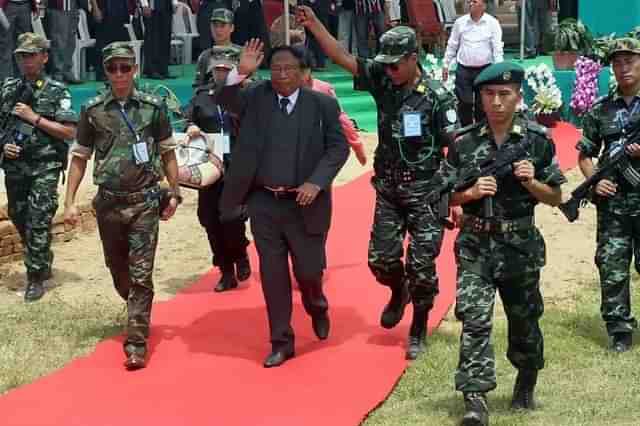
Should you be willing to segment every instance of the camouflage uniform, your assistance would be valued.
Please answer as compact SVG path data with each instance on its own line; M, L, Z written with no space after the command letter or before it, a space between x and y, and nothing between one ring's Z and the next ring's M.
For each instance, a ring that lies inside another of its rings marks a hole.
M429 191L431 177L438 168L443 156L443 149L448 145L449 135L457 126L455 97L438 82L429 80L423 70L419 82L411 89L394 87L382 66L388 58L394 58L416 50L414 32L407 27L396 27L381 37L381 54L373 60L358 58L358 75L354 82L357 89L369 91L377 104L379 143L375 152L373 186L376 191L376 201L374 221L369 246L368 263L371 270L381 284L396 289L408 284L414 307L427 311L432 307L434 298L438 292L438 281L434 262L440 251L444 227L425 207L423 198ZM404 138L403 113L419 112L422 136ZM402 261L404 240L407 232L410 236L405 266Z
M597 246L595 262L599 270L602 296L601 307L601 315L606 324L608 335L632 332L637 326L637 322L631 313L630 296L630 277L629 268L633 256L635 269L640 273L640 188L631 186L621 173L617 173L609 179L618 185L615 196L608 198L599 197L595 199L597 206ZM640 92L636 95L628 107L618 90L596 102L586 114L583 121L583 137L576 147L582 155L591 158L600 156L601 162L621 138L623 127L630 121L640 120ZM631 163L637 170L640 165L639 160L635 159Z
M234 44L230 44L225 46L215 45L212 47L205 49L199 56L197 61L195 79L194 77L193 87L198 87L208 82L211 77L207 75L211 70L211 62L222 53L219 49L223 49L230 59L237 63L242 47ZM234 16L232 11L222 8L214 9L211 16L211 23L218 22L229 24L233 24Z
M455 377L456 389L463 392L486 392L496 387L495 357L490 339L496 290L500 293L509 325L509 342L507 356L513 365L519 369L538 370L544 367L543 340L538 321L543 312L543 301L539 288L540 270L546 262L544 241L534 222L534 208L538 202L515 176L511 175L497 182L498 191L493 198L495 219L483 220L483 199L463 204L464 222L455 244L455 254L458 268L457 277L456 317L463 322L459 362ZM524 137L534 138L529 160L535 167L535 179L552 187L557 187L566 181L559 168L555 155L555 147L548 137L545 128L516 115L509 136L504 145L521 143ZM465 129L450 149L440 174L453 173L463 174L494 155L498 148L486 122Z
M159 190L158 183L164 176L161 155L175 148L166 106L162 99L135 89L123 106L136 132L146 144L150 162L138 166L134 159L132 146L136 140L120 112L119 102L108 92L89 100L83 107L78 127L77 143L72 147L72 154L87 159L95 153L93 179L99 190L93 202L95 210L106 263L111 273L116 290L128 304L128 322L125 352L137 351L144 354L149 331L151 308L154 291L152 277L159 226ZM105 63L114 57L135 58L127 55L134 52L123 42L116 42L104 48Z
M28 81L24 79L8 78L4 81L0 90L0 113L5 131L10 131L14 122L24 137L21 143L23 149L17 159L3 158L2 167L5 172L5 182L8 200L8 214L19 233L24 246L24 259L29 283L41 283L50 276L53 257L51 250L51 224L58 207L58 196L57 187L60 174L66 168L68 148L66 141L55 138L38 128L17 118L12 112L17 102L27 85L33 93L31 104L33 111L46 119L62 123L77 123L77 114L71 109L71 95L65 85L42 74L36 81ZM45 39L32 33L24 33L18 40L19 45L15 53L36 53L47 50L47 43ZM7 140L2 142L19 144L14 140Z

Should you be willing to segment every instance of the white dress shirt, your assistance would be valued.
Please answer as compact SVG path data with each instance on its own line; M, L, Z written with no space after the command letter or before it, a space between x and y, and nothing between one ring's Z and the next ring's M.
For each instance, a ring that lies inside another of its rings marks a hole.
M226 86L235 85L241 83L247 76L238 72L237 67L234 67L227 75L225 83ZM292 94L287 97L289 99L289 103L287 106L287 114L291 114L294 108L297 101L299 95L300 89L296 89ZM280 105L280 99L285 97L277 93L278 105Z
M499 21L485 12L477 22L473 20L469 14L462 16L456 20L449 38L443 64L448 68L455 62L464 66L473 67L478 67L503 61L503 50L502 31Z
M285 98L288 98L289 102L287 106L287 114L291 114L294 108L297 101L300 90L301 89L296 89L292 94ZM280 100L286 97L279 94L277 94L278 101L278 105L280 105Z

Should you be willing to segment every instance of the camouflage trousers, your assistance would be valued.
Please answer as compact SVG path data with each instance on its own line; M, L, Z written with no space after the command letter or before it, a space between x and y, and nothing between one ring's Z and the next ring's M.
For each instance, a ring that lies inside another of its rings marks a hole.
M519 369L523 368L535 370L544 368L543 345L543 337L539 325L539 320L543 312L543 301L539 288L540 271L527 273L502 279L488 279L459 265L457 279L456 316L462 323L459 360L455 375L456 390L463 392L486 392L496 388L495 355L491 339L492 322L496 290L500 293L508 323L508 346L507 357L514 366Z
M51 230L52 221L58 208L58 199L57 186L61 170L57 169L48 171L37 176L29 177L22 176L18 178L5 174L5 182L8 200L8 215L12 222L19 232L24 248L24 260L29 280L41 281L50 272L53 255L51 248L52 235Z
M601 314L610 335L616 333L633 331L637 326L637 320L631 315L630 292L630 264L633 257L636 271L640 272L640 216L618 215L598 208L597 246L595 258L595 262L599 270L601 289Z
M428 191L427 181L420 181L397 184L392 184L373 176L372 183L376 191L376 201L373 226L368 251L368 265L378 282L395 289L407 282L414 308L432 309L434 297L438 294L438 281L435 265L435 261L440 252L443 234L443 226L439 221L426 207L423 200ZM407 232L409 237L405 261L403 266L404 242Z
M103 247L105 262L110 271L117 292L127 303L128 313L127 336L123 345L133 345L144 350L149 333L152 302L154 294L152 276L159 230L159 202L155 199L133 204L115 204L102 198L99 192L94 200L99 232Z

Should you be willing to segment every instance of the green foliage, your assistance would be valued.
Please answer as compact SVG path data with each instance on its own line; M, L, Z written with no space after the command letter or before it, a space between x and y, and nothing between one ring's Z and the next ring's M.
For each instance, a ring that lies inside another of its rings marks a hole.
M615 33L611 33L610 35L598 37L593 40L590 53L588 57L606 67L609 63L609 54L611 50L616 39Z
M554 41L554 46L556 51L566 51L577 52L584 55L589 54L593 40L593 38L588 28L583 23L572 18L568 18L560 22L556 30Z

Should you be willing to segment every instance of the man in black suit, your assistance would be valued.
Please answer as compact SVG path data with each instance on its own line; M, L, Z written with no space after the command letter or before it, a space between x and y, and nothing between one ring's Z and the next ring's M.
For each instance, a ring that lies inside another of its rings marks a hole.
M144 28L145 28L143 49L144 55L143 76L147 78L158 79L164 79L175 78L169 72L169 66L171 47L171 34L173 14L173 4L172 0L140 0L144 18Z
M238 67L230 72L225 85L217 90L218 101L226 110L239 116L241 120L238 142L233 150L234 162L227 173L220 205L222 221L236 216L242 204L248 205L252 231L259 257L262 286L268 313L272 351L263 363L266 368L279 366L294 355L294 333L291 325L292 297L288 258L292 259L293 273L299 285L305 310L311 316L314 333L322 340L328 338L329 328L328 303L322 289L322 277L326 264L325 244L331 220L331 184L348 157L349 149L339 122L339 108L335 99L303 87L302 62L303 54L298 48L283 46L273 49L270 56L271 80L261 81L242 90L240 84L244 78L256 71L264 56L262 42L254 38L245 44Z

